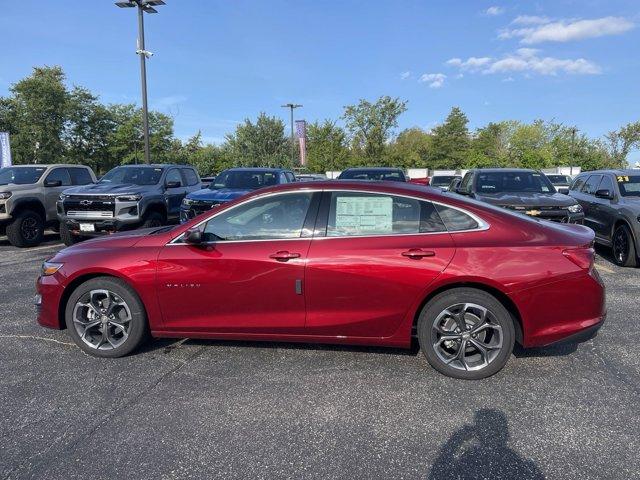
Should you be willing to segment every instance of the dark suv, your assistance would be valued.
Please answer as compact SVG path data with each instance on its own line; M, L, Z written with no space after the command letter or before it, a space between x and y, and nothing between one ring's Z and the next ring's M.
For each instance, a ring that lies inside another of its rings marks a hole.
M359 167L357 168L348 168L342 171L337 178L339 180L354 180L377 181L397 181L406 182L407 180L403 170L398 168L382 167Z
M537 218L564 223L583 223L584 217L583 209L576 200L566 195L558 193L544 174L539 171L527 169L518 169L496 168L494 169L474 169L467 172L455 192L472 197L484 202L523 213Z
M596 242L606 246L612 247L614 262L621 266L638 266L638 252L640 252L640 170L603 170L583 173L576 177L570 188L569 195L577 200L585 210L585 224L594 230Z
M225 170L213 179L207 188L191 193L185 197L182 203L180 214L181 223L222 204L235 199L249 192L265 187L294 182L296 178L292 171L279 168L261 168L234 168Z
M139 227L147 228L160 226L178 219L182 200L187 194L201 189L201 181L197 172L192 166L158 164L156 165L133 165L116 167L103 176L97 183L88 186L68 189L61 194L57 206L62 239L68 246L80 239Z

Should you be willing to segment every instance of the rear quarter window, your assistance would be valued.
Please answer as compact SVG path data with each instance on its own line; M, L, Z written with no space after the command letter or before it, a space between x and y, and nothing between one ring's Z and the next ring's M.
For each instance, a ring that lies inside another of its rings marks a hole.
M452 232L478 229L480 226L474 218L462 211L454 208L439 204L436 204L437 211L448 231Z

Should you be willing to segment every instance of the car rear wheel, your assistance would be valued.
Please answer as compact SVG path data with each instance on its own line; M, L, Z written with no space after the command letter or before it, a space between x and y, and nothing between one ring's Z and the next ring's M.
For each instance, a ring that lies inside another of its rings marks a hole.
M164 219L163 215L158 212L151 212L147 214L141 227L142 228L153 228L160 227L164 225Z
M633 237L629 229L626 225L620 225L615 229L612 241L612 246L613 260L617 265L625 267L636 267L638 263L637 255Z
M82 284L73 291L66 306L65 315L67 328L75 343L88 354L99 357L120 357L128 354L141 345L148 335L148 326L144 306L134 290L122 280L110 277L97 277Z
M430 365L441 373L451 377L472 380L486 378L496 373L504 367L512 352L515 339L515 330L513 320L509 312L495 297L481 290L470 288L456 288L437 295L423 308L418 321L418 336L420 347Z
M44 220L39 214L31 210L24 210L16 215L13 221L6 227L6 234L9 241L13 246L20 247L33 247L38 245L42 242L44 234Z

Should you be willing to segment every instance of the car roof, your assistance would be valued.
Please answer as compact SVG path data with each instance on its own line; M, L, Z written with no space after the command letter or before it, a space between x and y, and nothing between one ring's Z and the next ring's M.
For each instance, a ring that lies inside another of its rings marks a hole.
M522 168L480 168L472 170L474 171L482 173L499 173L503 172L508 173L529 172L536 173L540 173L538 170Z
M580 176L581 175L590 174L599 174L610 173L616 175L640 175L640 169L600 169L602 170L597 170L581 172Z
M43 168L64 167L76 167L91 168L87 165L75 164L26 164L24 165L12 165L7 167L12 168Z
M284 168L278 167L232 167L223 171L232 171L265 172L272 172L291 171Z
M394 167L351 167L344 170L342 171L382 171L380 172L389 171L402 171L402 169Z
M192 165L176 164L129 164L125 165L120 165L114 168L120 167L127 168L157 168L178 167L184 167L193 168L193 166Z

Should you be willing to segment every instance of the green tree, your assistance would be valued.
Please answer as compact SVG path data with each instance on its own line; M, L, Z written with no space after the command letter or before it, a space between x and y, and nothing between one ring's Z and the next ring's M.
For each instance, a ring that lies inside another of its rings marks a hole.
M627 157L630 151L635 148L640 148L640 121L638 122L630 123L622 127L618 130L609 132L605 137L610 156L616 167L625 167L627 164Z
M514 130L510 138L509 157L509 162L511 166L526 168L540 169L549 167L553 167L555 163L544 122L538 120L529 125L523 124L518 125Z
M375 165L380 163L384 156L386 145L391 139L394 130L398 125L398 118L407 108L407 102L387 96L382 96L374 103L361 99L357 105L346 106L342 117L345 121L345 125L349 135L354 153L362 157L361 162L366 165Z
M65 75L60 67L35 67L32 74L11 86L10 91L13 95L2 102L1 112L2 122L11 134L12 150L12 155L16 164L33 163L53 163L61 160L64 153L64 146L62 138L66 115L69 95L64 83Z
M388 146L388 159L385 163L390 166L397 166L405 168L426 168L430 167L432 152L432 144L433 140L432 135L419 128L415 127L406 129L399 133L395 140Z
M309 124L307 130L307 166L310 171L315 172L322 172L340 170L344 169L348 165L349 159L349 152L347 146L346 132L329 119L321 123L317 122Z
M225 147L238 165L243 166L292 166L289 154L290 144L284 133L284 123L276 117L270 117L261 112L254 124L249 118L238 125L235 132L226 136Z
M433 129L432 144L432 168L450 168L455 169L464 167L470 145L470 138L468 128L468 119L459 107L453 107L451 110L444 123L438 126Z

